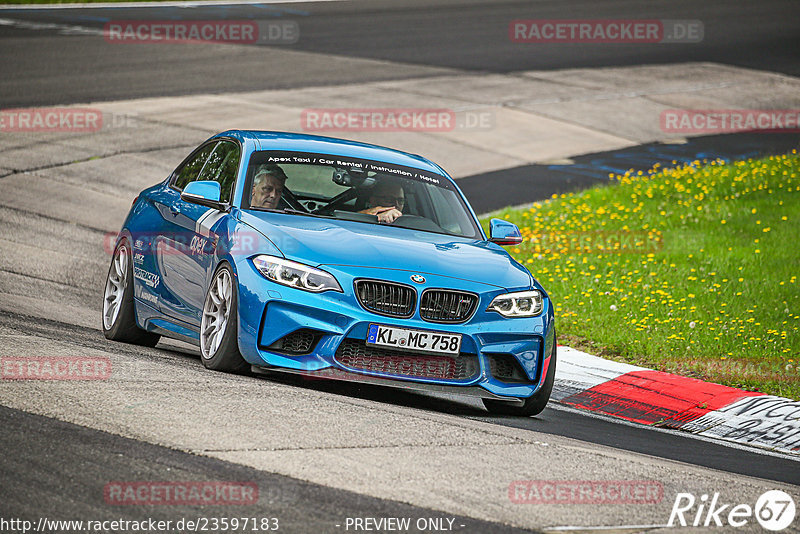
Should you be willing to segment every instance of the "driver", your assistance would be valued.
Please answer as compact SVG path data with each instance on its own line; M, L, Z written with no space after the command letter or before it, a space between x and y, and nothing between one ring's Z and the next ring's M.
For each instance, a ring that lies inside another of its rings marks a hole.
M385 180L378 183L373 187L367 202L367 208L359 212L362 213L376 215L379 223L390 224L403 215L402 211L405 204L405 195L402 186L396 181Z
M265 209L276 209L282 194L287 176L281 168L273 164L267 164L260 167L254 176L250 203L251 207Z

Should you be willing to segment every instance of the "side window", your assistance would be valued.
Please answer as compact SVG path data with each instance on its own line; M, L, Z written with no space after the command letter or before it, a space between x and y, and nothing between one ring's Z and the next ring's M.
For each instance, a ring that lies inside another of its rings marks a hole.
M210 143L203 148L182 167L177 171L177 175L173 184L177 189L182 190L188 183L196 180L210 154L216 145L215 143Z
M227 141L221 141L216 147L201 172L199 180L210 180L220 182L221 198L221 202L230 202L233 187L238 171L240 156L240 147L235 143Z

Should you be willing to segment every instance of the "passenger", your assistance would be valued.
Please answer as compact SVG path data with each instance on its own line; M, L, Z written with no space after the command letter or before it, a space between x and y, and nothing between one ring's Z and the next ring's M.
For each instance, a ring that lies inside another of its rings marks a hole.
M370 196L367 203L367 208L361 211L361 213L376 215L380 223L390 224L403 215L402 213L405 203L405 196L403 188L399 183L393 181L385 180L373 186Z
M276 209L284 189L285 182L287 177L283 170L275 164L261 166L254 176L252 189L250 206L255 208L268 209Z

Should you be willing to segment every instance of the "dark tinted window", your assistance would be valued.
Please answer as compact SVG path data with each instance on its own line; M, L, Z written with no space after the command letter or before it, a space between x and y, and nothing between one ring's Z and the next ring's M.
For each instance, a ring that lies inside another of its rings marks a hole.
M198 175L201 171L205 163L215 146L215 143L209 143L197 153L184 165L177 171L177 175L173 185L181 191L190 182L197 180Z
M220 185L222 202L230 202L232 189L238 172L240 157L240 147L235 143L227 141L221 141L210 156L198 179L217 181Z

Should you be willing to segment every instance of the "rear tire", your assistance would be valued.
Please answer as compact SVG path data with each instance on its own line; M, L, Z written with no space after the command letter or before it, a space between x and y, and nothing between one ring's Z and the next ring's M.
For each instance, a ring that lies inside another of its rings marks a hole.
M201 322L200 338L201 360L205 367L212 370L242 374L248 372L250 366L242 357L238 347L238 304L237 283L230 267L223 263L218 268L213 277L205 298Z
M160 336L143 330L137 326L133 293L133 272L127 239L122 239L115 250L109 270L104 295L102 323L104 336L108 339L116 341L152 347L158 343Z
M557 353L557 343L554 335L553 346L550 361L545 381L541 388L537 393L526 399L522 405L515 403L508 402L491 399L482 399L484 405L489 412L500 415L531 416L537 415L545 409L550 397L554 383Z

